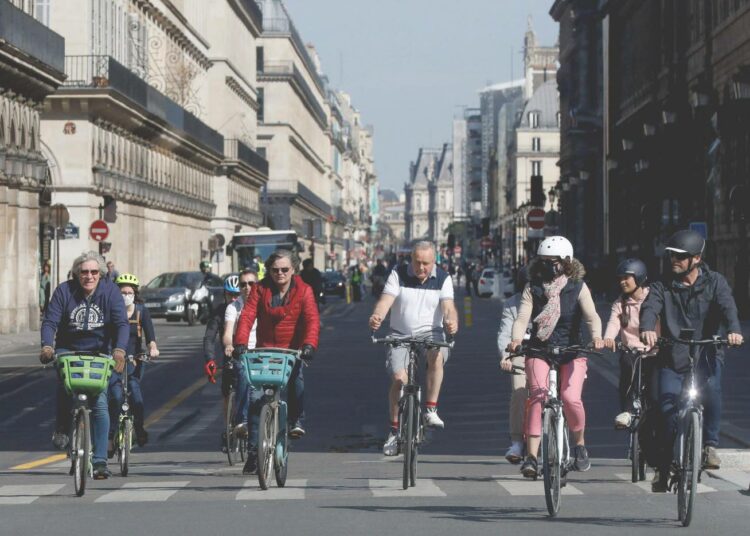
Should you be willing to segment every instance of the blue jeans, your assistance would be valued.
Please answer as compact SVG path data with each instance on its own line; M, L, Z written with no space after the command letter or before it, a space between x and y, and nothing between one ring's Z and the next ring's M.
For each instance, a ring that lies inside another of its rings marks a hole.
M136 373L136 368L132 363L128 363L128 389L130 393L130 400L132 407L135 428L142 428L144 419L144 402L140 385L140 379L141 375ZM112 426L109 432L109 438L113 437L119 418L120 411L123 401L123 394L122 375L118 373L113 372L109 382L109 413Z
M713 357L701 357L697 369L697 381L702 403L704 407L703 420L703 445L716 447L719 443L720 424L722 409L722 403L721 380L723 368L723 362ZM658 442L661 448L660 455L660 467L664 468L668 467L672 460L672 447L677 434L681 395L683 384L689 377L688 373L680 373L668 368L663 368L659 372L659 399L658 406L663 420L661 428L662 432Z
M252 397L257 390L247 380L244 370L244 363L240 360L236 360L233 369L237 380L235 385L236 389L235 408L236 413L232 417L234 425L242 423L248 423L248 415Z
M289 425L293 425L298 422L302 425L305 419L304 408L304 382L302 361L298 361L295 366L292 372L286 387L282 391L282 397L286 395L288 407L287 418ZM258 445L258 433L260 412L262 407L261 400L264 394L262 389L253 389L250 394L250 415L248 441L248 449Z

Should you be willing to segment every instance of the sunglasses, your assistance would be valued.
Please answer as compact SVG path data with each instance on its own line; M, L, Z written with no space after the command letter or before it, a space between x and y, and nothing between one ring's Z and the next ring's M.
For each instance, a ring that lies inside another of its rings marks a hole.
M271 271L276 274L284 273L285 274L289 272L291 268L289 267L283 267L281 268L271 268Z
M686 253L670 252L670 257L681 261L684 260L688 259L693 256L689 253Z
M97 270L80 270L79 274L82 276L90 275L91 276L99 276L101 271Z
M254 286L256 282L254 281L253 281L245 282L247 281L243 281L238 283L240 288L250 287Z

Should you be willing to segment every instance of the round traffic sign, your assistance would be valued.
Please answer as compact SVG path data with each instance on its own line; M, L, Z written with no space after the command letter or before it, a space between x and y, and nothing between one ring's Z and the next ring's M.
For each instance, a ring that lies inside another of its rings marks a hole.
M67 208L62 204L56 204L51 206L49 211L50 219L50 224L57 228L64 228L69 222L69 213Z
M540 208L534 208L529 211L527 215L527 221L528 225L531 229L540 230L545 227L545 220L544 222L545 211Z
M109 231L107 224L102 219L96 220L91 224L89 232L91 238L96 241L100 242L104 240L108 237Z

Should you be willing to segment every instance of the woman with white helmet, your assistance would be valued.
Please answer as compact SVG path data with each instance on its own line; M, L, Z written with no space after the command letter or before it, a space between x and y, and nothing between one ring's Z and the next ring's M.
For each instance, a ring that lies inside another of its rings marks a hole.
M573 257L573 246L564 236L551 236L542 241L537 251L538 257L531 261L528 272L529 282L524 289L517 318L513 325L511 342L508 346L508 351L515 351L521 344L530 320L532 324L530 347L541 347L548 345L563 347L579 344L581 327L583 322L597 350L603 347L601 336L601 321L598 315L589 289L583 281L585 270L582 264ZM581 398L588 363L585 357L572 353L559 356L560 370L560 390L565 414L573 444L574 466L576 470L585 471L590 468L588 453L585 447L585 412ZM525 364L529 390L525 428L527 444L527 455L521 469L524 477L532 478L537 476L537 453L540 445L542 409L547 393L549 364L544 360L527 355Z

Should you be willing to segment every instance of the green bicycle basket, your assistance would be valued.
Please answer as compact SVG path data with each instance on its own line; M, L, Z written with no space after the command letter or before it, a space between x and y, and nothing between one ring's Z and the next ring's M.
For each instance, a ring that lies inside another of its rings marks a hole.
M282 387L286 386L293 369L296 359L296 352L293 353L275 349L261 349L249 351L241 355L241 360L243 364L243 372L247 381L255 387Z
M62 355L57 358L60 377L68 394L85 394L92 398L107 388L108 382L112 372L112 360L108 357L103 357L96 355Z

